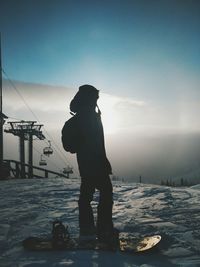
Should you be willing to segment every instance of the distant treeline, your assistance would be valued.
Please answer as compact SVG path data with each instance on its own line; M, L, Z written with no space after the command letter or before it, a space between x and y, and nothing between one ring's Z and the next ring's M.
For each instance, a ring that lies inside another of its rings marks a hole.
M118 181L125 182L125 179L117 176L115 175L112 176L112 181Z
M191 179L183 178L177 179L176 177L176 180L172 178L168 178L170 179L162 179L160 183L162 187L163 186L178 187L189 187L194 185L199 184L200 178L198 179ZM115 182L126 182L131 181L115 175L112 175L112 181ZM142 179L142 176L139 176L138 178L134 180L135 182L140 183L145 183L145 179ZM159 183L159 179L158 181L157 185Z
M161 185L166 186L170 186L174 187L178 186L181 187L179 186L184 187L189 187L194 185L197 184L187 179L182 178L181 177L179 181L176 181L176 182L171 179L161 180Z

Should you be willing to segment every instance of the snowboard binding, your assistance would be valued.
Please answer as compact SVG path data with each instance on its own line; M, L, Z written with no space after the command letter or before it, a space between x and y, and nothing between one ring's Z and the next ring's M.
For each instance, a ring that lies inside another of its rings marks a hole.
M68 227L63 225L61 221L57 220L53 222L52 237L52 244L53 248L58 249L64 249L66 245L70 238L68 230Z

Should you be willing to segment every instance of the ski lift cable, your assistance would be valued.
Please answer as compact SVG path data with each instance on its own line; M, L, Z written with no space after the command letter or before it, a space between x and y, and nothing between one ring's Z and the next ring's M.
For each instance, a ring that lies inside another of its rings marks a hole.
M46 166L47 164L46 160L44 159L43 158L43 154L41 154L39 164L41 166Z
M8 116L7 120L11 119L14 120L19 121L23 121L23 119L15 118L17 117L12 117L8 115L6 116ZM49 139L48 141L46 137L45 139L41 140L41 141L45 142L45 144L49 146ZM36 140L37 140L37 138L33 139Z
M2 71L10 83L16 91L23 101L31 113L36 119L40 124L40 120L39 119L29 106L27 102L20 92L19 91L15 85L9 77L3 68L2 67ZM47 131L44 126L44 130L47 136L53 141L55 147L56 147L55 151L56 150L60 158L61 158L63 162L66 162L66 160L69 164L69 162L66 158L66 157L62 151L60 149L53 138L52 137ZM61 155L59 155L60 152Z
M60 168L59 166L58 168L58 166L54 161L49 158L48 161L49 161L56 167L59 172ZM18 121L22 121L23 120L15 117L8 116L8 119L10 119ZM33 151L34 149L36 153L37 152L40 156L41 154L41 152L34 147L33 146ZM38 138L33 139L36 140L38 140ZM45 141L46 139L45 140L41 140L41 141ZM49 143L47 140L48 144L49 144ZM42 149L42 146L41 147Z
M47 160L50 161L55 167L56 165L56 167L59 171L60 168L53 160L49 159ZM34 147L33 148L41 157L41 152Z
M48 162L49 160L55 167L56 165L56 167L59 173L60 169L60 168L52 159L48 158ZM73 173L77 175L78 178L79 175L77 171L76 169L75 171L73 167L71 167L73 170ZM40 156L41 154L41 152L34 147L33 148ZM70 166L71 166L70 162L69 165Z
M8 75L2 67L2 71L3 73L6 77L12 86L15 90L26 106L36 120L40 123L41 123L38 117L37 116L32 110L23 96L19 91L16 86L13 82L9 77ZM16 119L15 117L14 119ZM48 143L47 141L46 143Z
M40 166L40 162L43 160L45 163L46 161L46 164L43 165L47 165L47 164L46 160L43 158L46 157L46 156L42 154L35 148L32 148L40 155L40 159L39 164ZM59 173L61 168L52 160L50 159L47 160L50 161L55 167L56 165L57 171ZM72 169L74 173L73 167L69 167L71 168L71 171ZM65 169L65 168L66 167L62 168ZM76 171L75 172L76 174Z
M12 86L16 91L23 101L32 114L40 124L40 120L39 119L29 106L27 102L20 92L19 91L15 85L9 77L3 68L2 67L2 71ZM64 154L60 149L53 138L52 137L47 131L44 126L44 130L46 134L46 136L47 134L49 138L50 136L50 139L54 142L54 146L57 148L55 150L62 161L66 164L66 162L71 165L69 161ZM51 161L54 165L58 168L58 166L56 166L56 164ZM43 141L45 141L44 139ZM62 157L63 155L63 159Z
M10 119L18 121L22 121L22 119L17 118L9 116L10 115L7 115L7 113L5 114L9 117L7 118Z
M22 121L22 119L16 118L9 116L8 115L8 119L10 119L18 121ZM34 146L33 149L34 150L40 155L41 155L41 151L40 153ZM56 169L61 169L50 159L48 160L52 162L50 163L52 163L58 168ZM34 140L38 140L37 136L36 138L32 139ZM46 144L50 145L49 144L48 140L47 143L45 142ZM45 141L46 139L42 140L40 141ZM40 144L40 146L42 150L42 146Z
M23 96L19 91L13 82L9 77L3 68L2 67L2 71L3 73L6 77L10 83L16 91L23 101L24 102L26 106L32 114L37 120L39 123L39 120L37 116L36 115L29 106L27 102Z
M65 163L66 160L69 164L69 162L66 158L66 157L57 144L54 139L55 138L51 138L53 137L47 132L45 128L44 127L44 131L51 141L53 142L55 151L57 151L58 155L59 153L63 156L62 157L60 156ZM64 157L64 161L63 159Z
M50 161L55 167L56 165L56 167L59 171L60 168L60 166L59 168L57 164L55 164L55 162L53 160L49 159L47 160ZM8 119L11 119L19 121L23 119L21 119L8 116ZM40 153L34 146L33 149L40 155L41 155L41 151ZM49 145L49 141L46 142L48 143L44 142L48 145ZM34 140L38 140L38 138L34 138L36 139L32 139ZM40 140L43 141L48 140L46 139L44 140ZM40 144L40 146L42 150L42 146Z

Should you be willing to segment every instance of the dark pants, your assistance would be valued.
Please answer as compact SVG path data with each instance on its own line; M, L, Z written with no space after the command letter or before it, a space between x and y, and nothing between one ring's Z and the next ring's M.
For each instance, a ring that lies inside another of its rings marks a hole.
M108 231L112 231L113 227L112 218L112 208L113 204L112 193L112 186L109 175L101 177L95 179L94 177L88 178L82 178L81 183L80 191L79 206L79 219L80 233L82 233L95 229L95 226L93 212L91 205L91 201L93 200L93 196L95 189L99 189L99 202L97 210L97 232L102 233Z

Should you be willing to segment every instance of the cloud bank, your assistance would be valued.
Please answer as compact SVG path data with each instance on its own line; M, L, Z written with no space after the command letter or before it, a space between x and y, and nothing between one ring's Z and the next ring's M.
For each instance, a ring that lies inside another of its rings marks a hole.
M140 175L148 182L157 182L166 177L178 177L186 175L191 175L195 172L195 180L200 173L199 170L200 147L199 122L197 114L200 114L199 107L195 98L191 99L184 98L178 105L170 105L169 109L155 101L144 99L136 99L111 95L100 92L99 106L102 112L102 119L105 132L107 152L109 158L113 166L114 174L124 178L137 180ZM52 145L55 149L55 152L51 159L47 159L52 168L61 170L65 165L69 164L73 165L76 170L76 176L78 172L75 156L67 153L63 150L61 143L61 130L64 123L71 116L69 112L69 104L77 90L72 88L15 82L18 93L14 90L7 80L4 80L3 97L3 108L5 114L9 116L11 121L15 118L22 120L36 120L37 117L40 123L44 124L45 129L44 134L47 135L47 139L52 139ZM18 141L16 137L5 134L5 157L18 159ZM35 140L34 146L37 151L34 152L34 164L38 165L40 154L43 148L47 144Z

